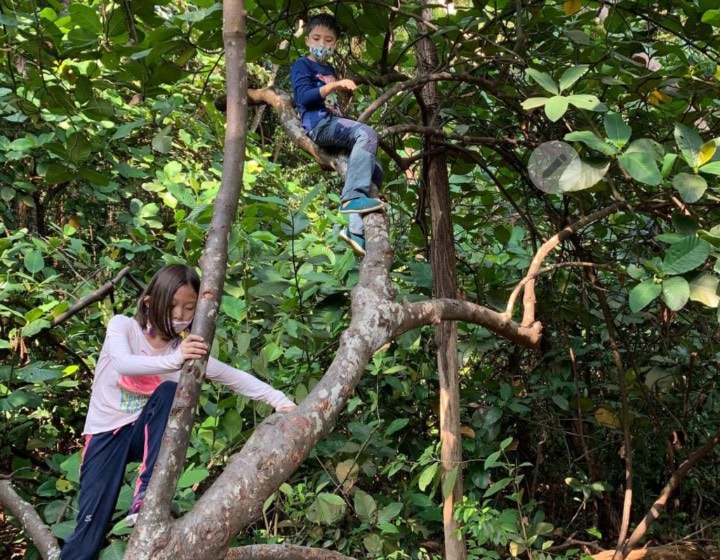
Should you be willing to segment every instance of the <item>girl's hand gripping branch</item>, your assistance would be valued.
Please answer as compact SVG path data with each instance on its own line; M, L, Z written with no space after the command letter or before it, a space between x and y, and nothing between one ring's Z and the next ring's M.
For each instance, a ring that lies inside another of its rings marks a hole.
M183 359L184 360L200 359L207 354L207 345L201 336L190 334L182 341L179 348Z

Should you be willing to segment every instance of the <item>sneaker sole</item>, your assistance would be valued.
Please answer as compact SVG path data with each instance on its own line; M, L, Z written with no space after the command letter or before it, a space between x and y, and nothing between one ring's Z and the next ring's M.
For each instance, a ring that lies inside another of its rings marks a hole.
M366 252L359 244L346 235L343 229L339 234L340 239L341 239L347 243L355 253L361 256L365 256Z
M350 210L346 209L341 206L339 210L340 214L354 214L352 213L361 214L377 212L384 210L386 205L384 203L379 206L371 208L361 209L360 210L354 209Z

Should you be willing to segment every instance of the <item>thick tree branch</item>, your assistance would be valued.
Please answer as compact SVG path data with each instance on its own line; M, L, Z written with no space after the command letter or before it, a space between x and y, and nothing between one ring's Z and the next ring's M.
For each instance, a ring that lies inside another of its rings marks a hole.
M56 560L60 554L60 548L56 539L32 506L21 498L14 489L9 480L0 480L0 505L18 519L23 530L29 537L45 560Z
M465 301L452 299L437 299L415 303L406 303L402 306L403 314L398 327L397 335L408 330L429 324L435 324L443 320L463 321L480 325L497 334L524 347L538 349L542 333L542 326L538 321L528 326L523 326L511 321L507 321L505 314Z
M263 545L257 545L234 548L230 549L225 557L225 560L354 560L354 558L346 556L336 552L322 549L281 544L276 545L268 544Z

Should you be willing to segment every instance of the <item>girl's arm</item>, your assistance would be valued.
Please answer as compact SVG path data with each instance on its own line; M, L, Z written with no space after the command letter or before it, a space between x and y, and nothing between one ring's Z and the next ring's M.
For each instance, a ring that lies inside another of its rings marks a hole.
M295 407L294 403L287 398L283 392L279 391L248 373L234 368L215 359L210 357L208 361L207 372L207 378L220 383L238 393L263 402L271 406L277 410L287 407Z
M129 317L117 315L109 321L103 349L108 355L112 364L118 373L126 376L156 374L167 374L176 372L182 367L183 359L179 345L171 354L156 356L147 356L133 352L130 341L138 334L136 327L135 320Z

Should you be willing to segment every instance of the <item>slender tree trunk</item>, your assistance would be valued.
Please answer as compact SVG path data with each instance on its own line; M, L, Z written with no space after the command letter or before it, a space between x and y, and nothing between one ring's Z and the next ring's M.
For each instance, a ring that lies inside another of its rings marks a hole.
M247 129L247 76L245 56L245 44L246 38L244 4L243 0L224 0L223 5L223 33L226 55L227 89L227 122L221 187L214 204L214 212L201 262L202 278L192 333L200 335L211 345L213 339L227 265L228 245L230 230L237 211L239 197L241 192ZM138 527L131 537L125 559L148 559L160 557L159 551L164 549L169 540L172 529L169 516L170 504L183 468L196 406L207 363L207 358L186 362L183 368L158 458L139 517Z
M443 516L446 559L461 560L466 558L465 540L457 535L461 525L453 518L455 504L462 500L463 491L462 472L462 444L460 432L460 408L457 354L457 330L455 322L444 321L436 325L437 360L440 383L440 407L441 453L443 488L447 488L445 481L455 478L451 488L443 497ZM430 194L431 228L431 261L435 294L439 298L455 298L457 293L456 265L449 183L445 153L439 152L424 159L424 178ZM435 126L440 100L436 83L431 82L424 85L420 95L424 108L425 126ZM433 41L425 35L417 44L417 57L420 68L425 73L433 72L437 64L437 52ZM424 8L422 19L429 22L432 18L432 8ZM432 140L426 140L425 150L432 150ZM420 25L420 32L426 33L425 25Z

